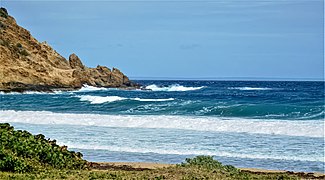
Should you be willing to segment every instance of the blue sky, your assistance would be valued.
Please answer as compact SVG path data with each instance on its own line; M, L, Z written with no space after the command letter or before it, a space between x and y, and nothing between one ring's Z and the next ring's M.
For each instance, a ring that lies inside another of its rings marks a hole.
M32 35L40 41L46 41L65 57L74 52L82 59L87 66L93 67L99 64L111 67L117 67L131 77L137 78L142 77L205 78L263 78L274 79L278 78L317 79L324 79L324 23L323 0L290 0L258 1L254 0L202 1L93 1L23 1L1 0L2 6L6 7L10 14L14 16L20 25L31 31Z

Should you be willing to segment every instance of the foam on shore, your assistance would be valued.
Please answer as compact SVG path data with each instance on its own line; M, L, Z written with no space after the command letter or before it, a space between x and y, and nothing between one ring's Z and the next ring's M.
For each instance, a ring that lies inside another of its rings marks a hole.
M61 145L66 145L70 148L75 149L100 150L103 150L116 152L139 153L153 153L157 154L180 155L201 155L218 156L236 158L260 159L282 160L293 161L306 161L321 162L325 162L323 157L315 156L311 157L303 156L305 155L299 156L289 156L283 155L277 156L271 155L257 154L255 153L251 154L247 154L231 152L211 150L196 150L174 149L167 149L151 147L147 147L141 148L137 147L123 146L125 147L111 145L107 146L105 145L83 144L78 143L78 144L70 142L61 142Z

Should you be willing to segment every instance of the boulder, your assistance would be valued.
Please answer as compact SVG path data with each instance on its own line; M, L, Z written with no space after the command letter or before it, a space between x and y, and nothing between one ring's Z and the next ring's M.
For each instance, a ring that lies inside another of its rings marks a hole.
M77 55L73 53L73 55L72 53L69 57L69 63L71 68L74 69L79 69L84 70L85 68L85 67L78 56Z

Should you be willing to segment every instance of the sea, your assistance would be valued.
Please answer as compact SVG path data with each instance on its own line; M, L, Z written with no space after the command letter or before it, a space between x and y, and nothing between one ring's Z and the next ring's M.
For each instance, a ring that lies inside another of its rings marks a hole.
M67 145L70 150L81 152L86 160L97 162L137 162L182 163L186 158L190 158L200 155L210 155L220 162L238 167L311 172L324 172L325 161L324 156L324 81L311 81L307 82L297 81L198 81L188 80L184 81L138 80L142 86L142 90L125 90L110 88L98 88L85 85L79 90L66 92L58 91L51 93L36 92L12 93L0 93L0 123L7 122L17 129L26 130L34 134L43 134L48 138L55 139L59 145Z

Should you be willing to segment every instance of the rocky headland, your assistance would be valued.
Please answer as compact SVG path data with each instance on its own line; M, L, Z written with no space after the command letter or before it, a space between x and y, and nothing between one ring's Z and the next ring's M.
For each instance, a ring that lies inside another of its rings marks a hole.
M19 26L13 17L9 15L5 8L1 8L0 11L0 91L8 92L13 91L23 92L24 91L41 91L64 90L71 90L81 88L84 84L97 87L118 88L124 88L129 89L138 88L139 85L129 80L129 78L116 68L111 69L104 66L99 65L95 68L86 67L81 60L76 54L71 54L68 60L55 51L50 45L45 42L40 43L33 37L29 31Z

